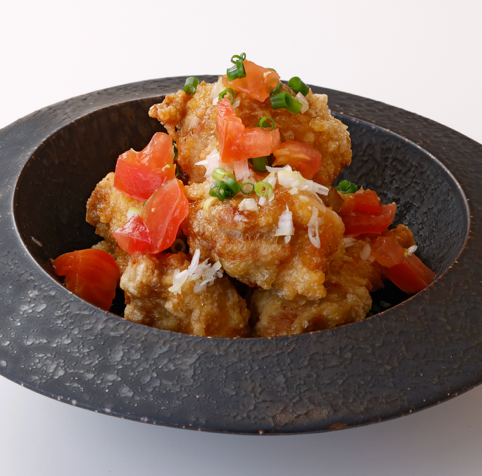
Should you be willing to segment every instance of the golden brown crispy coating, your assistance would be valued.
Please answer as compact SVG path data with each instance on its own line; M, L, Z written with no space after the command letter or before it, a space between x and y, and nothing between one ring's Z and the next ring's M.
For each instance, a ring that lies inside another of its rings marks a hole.
M252 295L250 308L254 316L258 319L255 330L258 337L267 337L293 335L319 330L332 328L340 325L363 320L366 314L370 310L372 302L370 295L366 288L362 286L345 286L327 283L327 296L322 299L311 301L299 296L290 301L285 300L278 296L274 290L256 290Z
M187 269L190 263L188 255L183 253L173 254L143 255L139 253L134 253L126 270L121 279L120 287L126 292L127 305L125 311L125 319L162 329L203 336L228 337L245 337L249 331L248 323L250 314L243 299L239 296L227 277L218 278L202 292L194 293L194 282L188 280L182 287L182 293L176 294L167 290L172 286L175 272Z
M243 196L221 202L216 201L207 213L203 208L204 200L209 197L209 182L201 184L194 184L186 188L187 196L191 202L189 215L183 223L182 227L191 249L200 249L202 259L209 258L213 261L220 261L225 271L231 276L252 287L258 286L267 289L273 288L286 299L292 299L299 294L312 299L318 299L327 295L323 285L328 264L328 260L339 248L343 236L344 228L341 218L309 192L302 192L293 196L285 188L276 187L274 200L263 206L259 206L259 211L240 211L238 208ZM286 244L283 236L275 236L280 216L287 206L292 213L295 232L290 242ZM308 224L316 206L323 223L319 226L321 244L319 249L313 246L308 237ZM259 205L259 197L254 198Z
M106 252L110 254L115 260L119 268L120 276L123 274L130 260L130 255L114 243L106 241L102 241L91 247L94 249L98 249Z
M127 214L130 207L142 208L142 202L132 198L118 191L114 187L114 179L115 175L112 171L102 180L97 185L90 197L87 203L87 208L86 221L90 224L96 227L96 234L101 236L110 243L116 243L112 236L112 232L121 227L128 221Z
M213 85L203 82L198 86L195 95L190 96L181 91L173 95L167 95L163 103L152 106L149 112L150 116L158 119L166 128L170 134L176 141L178 152L178 162L184 172L188 174L190 183L204 181L205 167L194 165L205 158L218 144L215 132L217 107L212 104L211 92Z
M325 286L327 293L325 298L312 301L307 300L300 296L291 301L283 299L273 289L269 291L256 290L250 300L250 309L252 313L252 320L256 322L255 329L257 336L264 337L290 335L330 328L349 323L363 320L371 307L372 301L369 292L374 291L382 287L386 278L385 268L374 262L359 257L366 245L371 246L378 236L367 236L360 237L355 244L346 248L343 253L337 253L330 262L330 266L326 277ZM405 248L411 247L415 243L411 232L405 225L398 225L398 227L383 233Z
M330 185L343 168L351 162L351 144L347 127L332 116L327 103L327 96L322 94L314 94L310 91L306 98L310 107L304 114L292 114L283 109L272 110L269 99L262 103L251 99L241 92L236 96L240 103L235 110L237 116L241 118L245 126L255 127L261 117L271 116L280 130L282 141L295 140L307 143L322 154L322 165L313 180L324 185ZM212 104L213 85L202 82L193 96L186 95L183 91L167 96L163 103L152 106L149 114L159 120L176 140L179 153L178 160L182 168L190 177L190 183L204 182L205 167L194 165L204 159L215 147L220 148L216 136L216 106ZM284 85L285 90L290 90Z
M252 100L242 93L238 94L241 100L239 107L235 110L237 116L241 118L245 126L255 127L260 118L267 116L271 116L280 130L282 142L289 140L294 140L307 143L322 154L322 163L320 168L313 180L326 186L331 184L345 166L350 164L352 155L350 137L346 126L332 116L327 103L328 99L326 95L314 94L310 91L306 97L310 107L304 114L292 114L284 109L272 110L269 98L263 103Z

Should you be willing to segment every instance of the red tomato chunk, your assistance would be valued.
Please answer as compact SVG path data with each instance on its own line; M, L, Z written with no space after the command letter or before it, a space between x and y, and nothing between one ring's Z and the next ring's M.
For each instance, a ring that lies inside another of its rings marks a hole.
M119 279L119 270L114 258L104 251L95 249L87 249L64 254L53 261L53 265L57 275L66 277L65 282L67 289L94 305L108 311L112 305Z
M227 82L226 84L236 90L244 93L248 96L261 102L266 100L279 83L280 79L279 75L274 71L260 66L248 60L244 60L243 65L245 70L246 76L243 78L236 79L231 82Z
M149 232L140 215L133 215L123 227L119 228L112 233L113 236L117 242L118 246L129 254L131 254L137 251L141 252L147 249L152 243Z
M402 246L388 238L387 237L379 236L374 243L371 248L371 254L379 264L385 267L391 267L401 263L404 259L405 255L405 250Z
M322 158L320 153L308 144L301 142L292 140L288 140L281 144L273 153L275 160L272 166L289 165L294 169L300 172L303 177L310 180L312 179L320 167Z
M411 255L404 258L403 262L387 269L387 274L389 278L395 285L408 294L413 294L422 290L432 282L436 274L425 265L419 258L414 255Z
M120 156L117 161L115 172L114 186L118 191L138 200L145 201L165 182L174 178L175 174L175 166L173 165L174 151L171 137L167 134L159 132L155 134L148 145L141 152L137 152L131 149Z
M270 155L281 143L279 129L277 128L272 131L265 131L258 127L253 128L244 126L240 118L237 117L228 98L218 102L217 107L216 127L217 135L220 146L220 156L223 163L231 162Z
M141 215L142 220L150 233L151 244L143 251L148 254L154 254L163 251L171 246L175 240L181 223L187 216L189 212L189 204L184 191L184 187L181 181L173 179L162 186L152 195L143 208Z

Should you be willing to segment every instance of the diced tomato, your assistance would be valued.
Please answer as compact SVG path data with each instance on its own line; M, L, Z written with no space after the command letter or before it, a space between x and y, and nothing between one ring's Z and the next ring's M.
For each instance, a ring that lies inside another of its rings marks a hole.
M280 77L275 71L262 67L248 60L244 60L243 65L245 70L246 76L243 78L236 79L231 82L227 81L227 85L238 91L244 92L248 96L261 102L265 101L280 82Z
M389 238L383 236L379 236L374 243L371 248L371 254L379 264L383 266L388 268L396 265L401 263L404 259L405 251L403 247Z
M428 268L419 258L414 255L411 255L404 258L403 262L387 269L387 274L389 278L395 285L408 294L413 294L422 290L432 282L436 275L433 271Z
M124 226L115 230L112 234L117 242L118 246L129 254L131 254L137 251L141 252L148 248L152 244L149 232L140 215L137 214L132 216Z
M144 251L145 253L152 254L158 253L170 247L175 240L181 222L185 219L189 212L189 204L184 191L184 187L181 181L174 179L161 186L149 199L142 210L141 217L149 232L151 243Z
M112 305L119 279L119 270L114 258L105 251L94 249L87 249L64 254L53 261L53 265L57 275L66 277L65 282L67 288L74 293L92 304L108 311Z
M304 178L311 180L319 169L321 165L322 156L319 152L306 143L292 140L288 140L281 144L273 153L275 160L272 166L284 165L288 164L301 173Z
M396 210L396 204L393 203L388 205L381 205L381 211L380 215L374 215L356 211L348 215L342 216L343 222L345 226L345 235L370 234L380 234L388 229L394 218Z
M157 132L152 138L148 145L142 151L138 152L131 149L118 157L115 172L114 186L118 191L138 200L145 201L164 183L169 180L174 178L175 174L175 166L173 165L174 151L171 137L165 133Z
M340 211L341 217L346 216L356 211L376 215L380 215L381 211L381 202L376 192L371 190L365 190L363 191L359 191L353 194L349 194L344 203Z
M245 127L242 123L241 119L236 116L229 99L223 99L217 103L217 113L216 124L217 136L220 146L220 150L221 162L225 163L265 156L269 156L280 144L280 133L278 127L272 131L265 131L258 127Z

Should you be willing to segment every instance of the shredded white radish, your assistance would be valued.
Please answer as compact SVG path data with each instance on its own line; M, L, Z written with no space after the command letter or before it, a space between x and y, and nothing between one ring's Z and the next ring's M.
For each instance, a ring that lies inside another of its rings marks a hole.
M418 247L416 246L418 245L412 245L414 246L410 246L407 251L408 251L408 256L412 256L410 255L414 254Z
M238 206L238 210L241 211L249 211L258 212L259 210L258 206L254 198L246 198L241 201Z
M345 247L346 248L347 248L356 244L358 240L355 238L351 236L346 236L348 237L344 237L343 239Z
M309 108L309 104L307 100L304 95L300 92L298 92L295 98L295 99L299 101L303 106L300 111L301 114L304 114Z
M296 188L299 191L308 191L322 195L328 195L329 189L311 180L306 179L298 172L292 170L291 166L288 165L282 168L266 166L267 170L273 174L277 174L278 182L284 187L290 189Z
M308 236L311 242L316 248L320 248L321 242L319 235L319 227L322 222L321 218L318 218L319 211L317 207L314 207L310 220L308 224Z
M292 213L286 205L286 210L284 210L280 216L278 223L278 227L275 232L275 236L285 236L290 235L290 236L294 235L294 228L293 224Z
M197 281L194 286L194 292L198 293L204 291L208 285L213 284L216 277L222 277L223 273L221 269L221 265L219 261L212 265L208 263L208 259L201 263L199 263L200 255L200 251L198 248L194 254L188 268L180 273L178 269L174 274L173 286L169 288L169 291L175 293L181 293L182 285L188 280L193 281Z
M247 158L246 160L242 160L236 161L232 163L234 168L234 173L237 181L243 180L244 178L245 177L249 175L250 171Z
M239 95L238 95L234 101L232 105L233 109L235 109L240 105L241 99Z
M233 172L233 168L231 164L227 163L223 164L222 165L219 152L215 147L206 157L206 159L198 162L197 161L196 165L203 165L206 169L205 178L210 181L213 181L212 174L215 169L219 167L223 168L228 172Z
M196 117L191 118L191 119L188 125L187 129L190 130L191 130L195 128L199 125L201 121L199 118L195 116Z
M189 276L189 272L187 268L185 271L179 272L179 270L175 271L173 280L173 284L168 290L173 293L178 294L180 294L182 285L186 282Z
M369 259L371 252L371 248L370 244L367 243L364 247L362 251L360 253L360 258L365 261L366 261Z
M222 82L222 78L220 78L213 86L210 97L213 105L216 105L219 99L219 95L223 90L227 88Z

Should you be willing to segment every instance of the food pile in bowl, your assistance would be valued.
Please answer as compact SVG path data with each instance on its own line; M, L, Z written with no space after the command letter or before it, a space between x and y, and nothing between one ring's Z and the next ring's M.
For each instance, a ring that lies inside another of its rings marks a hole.
M376 192L345 180L334 187L333 182L352 158L348 128L330 114L327 95L315 94L296 76L284 85L275 70L256 65L243 54L231 57L232 67L212 85L188 77L184 89L165 97L162 103L153 105L148 115L159 120L167 132L157 132L141 152L130 150L119 156L115 170L98 183L87 203L87 220L104 240L92 248L64 254L53 261L54 268L69 290L105 310L110 310L118 285L125 295L125 319L161 329L203 336L224 337L268 337L301 334L363 320L373 312L371 294L390 280L405 293L414 294L429 285L436 275L414 254L417 248L412 232L403 224L390 229L396 213L396 203L382 204Z

